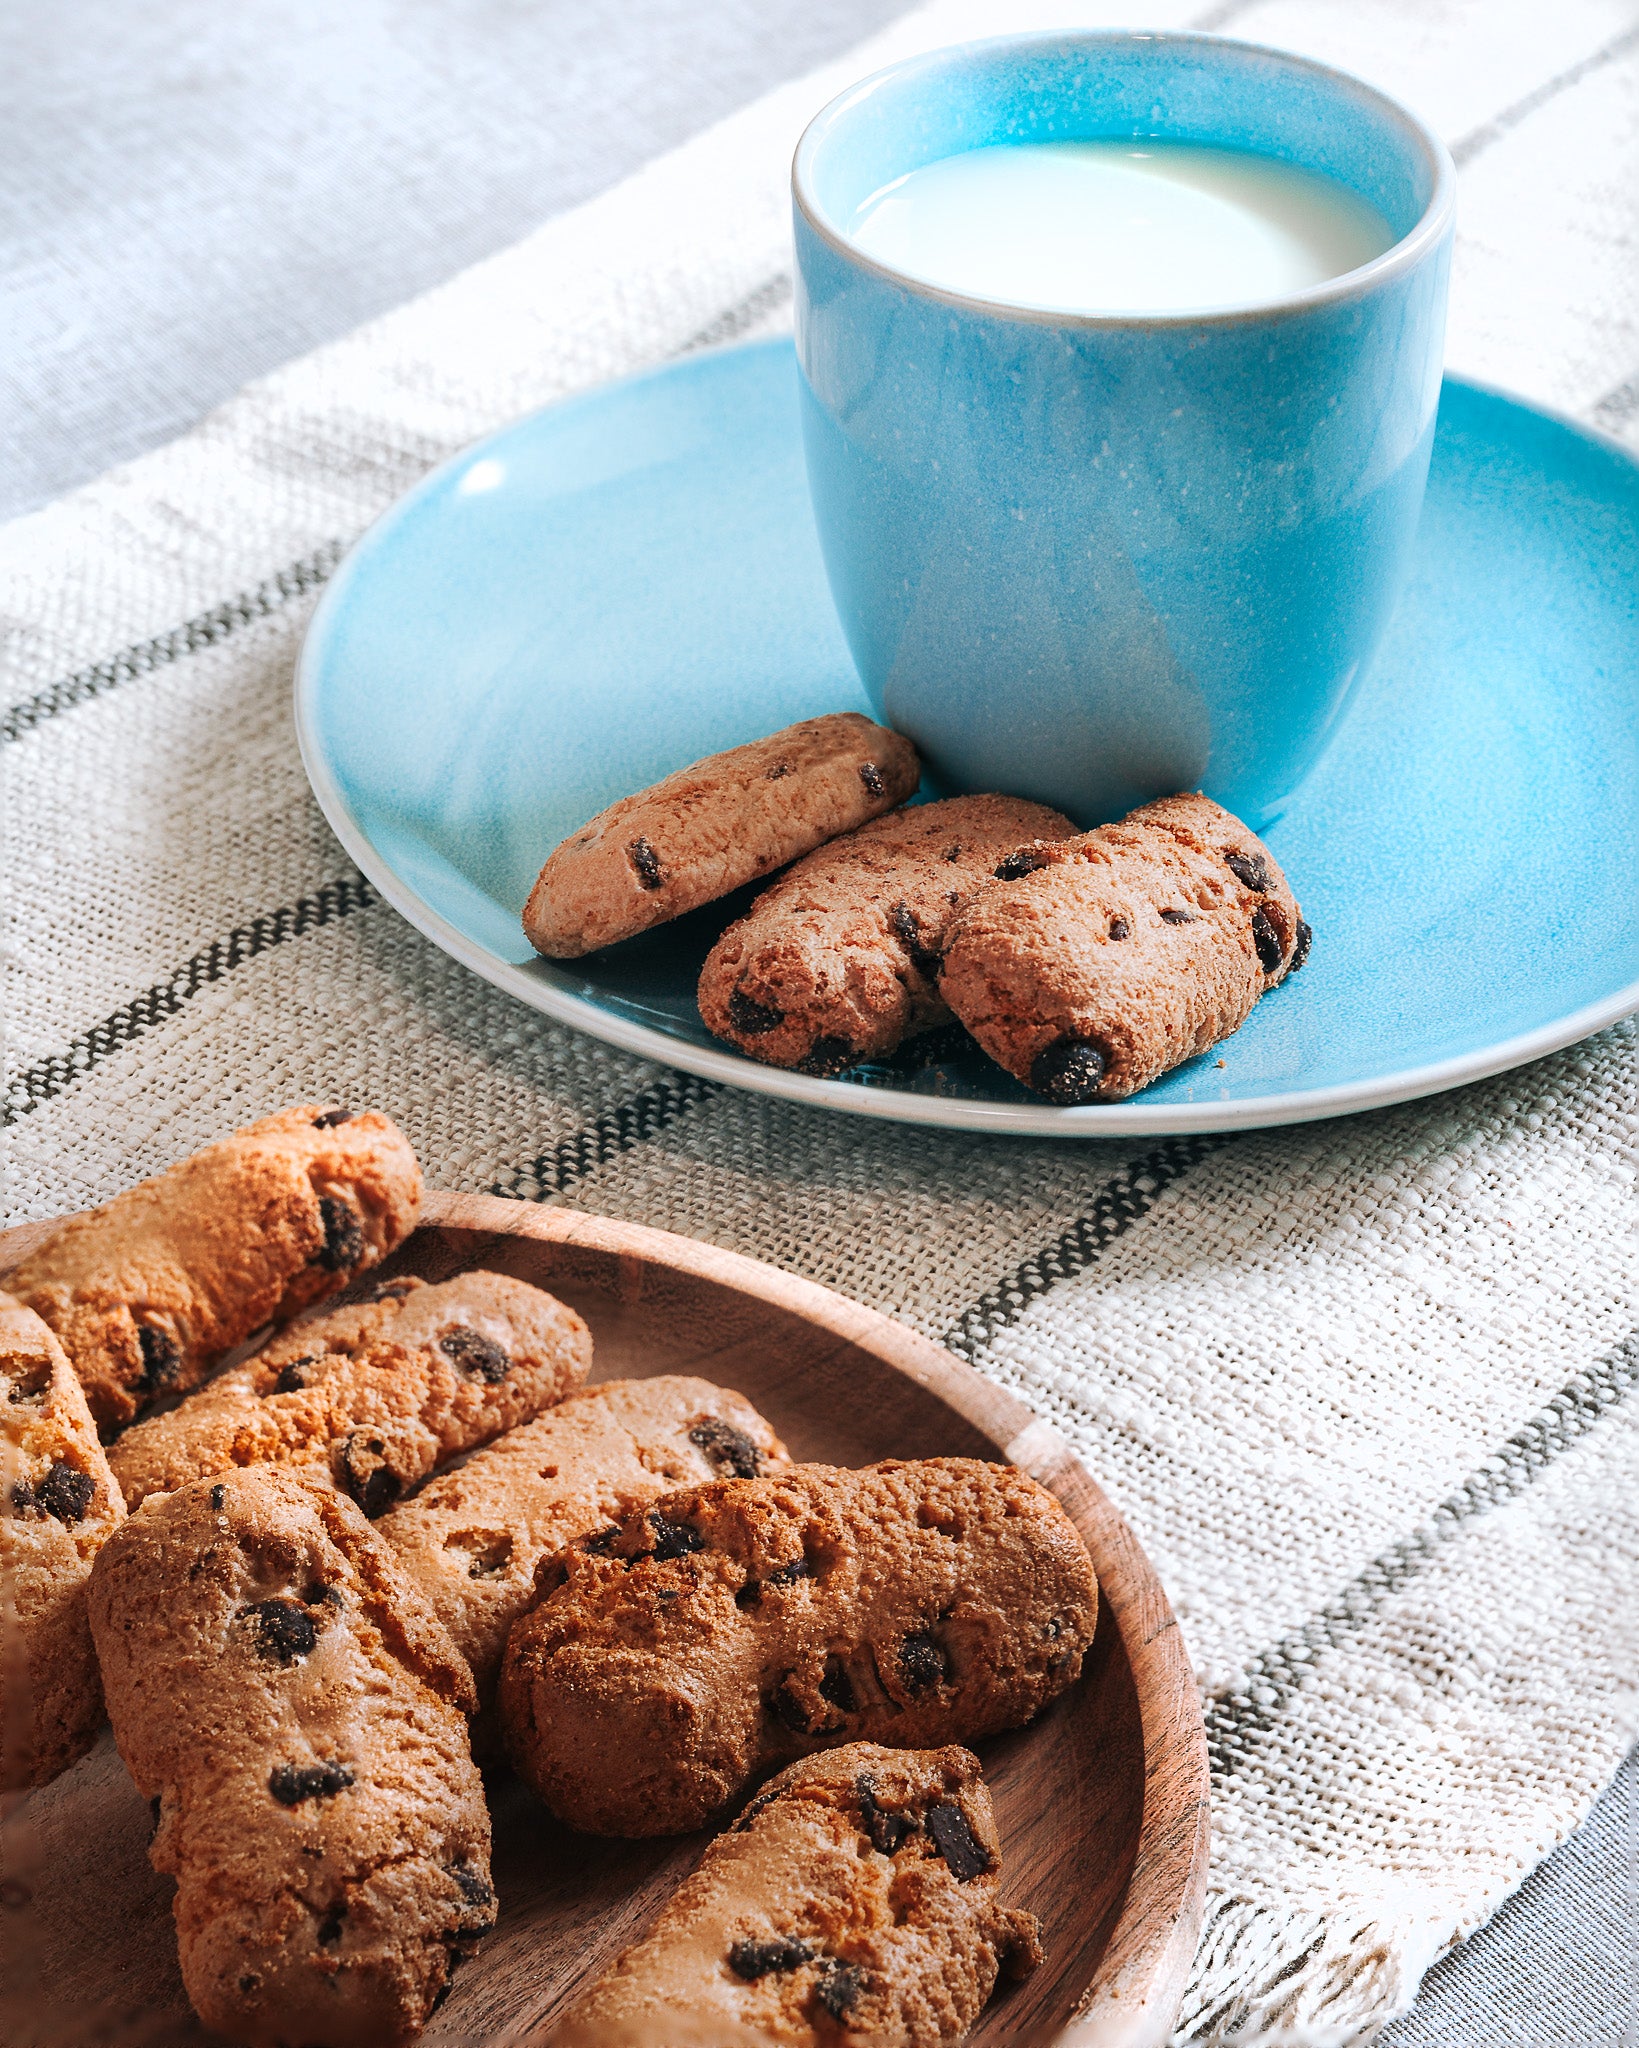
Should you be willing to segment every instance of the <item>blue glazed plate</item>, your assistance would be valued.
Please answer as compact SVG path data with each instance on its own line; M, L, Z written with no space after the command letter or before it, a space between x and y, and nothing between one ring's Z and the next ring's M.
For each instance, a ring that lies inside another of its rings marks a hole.
M368 531L337 573L310 626L296 679L296 722L305 765L324 813L361 869L399 911L449 954L524 1002L632 1052L761 1092L882 1117L1016 1134L1094 1135L1249 1128L1361 1110L1448 1088L1535 1059L1639 1008L1639 465L1613 444L1485 389L1447 381L1413 584L1332 750L1267 837L1316 931L1312 961L1231 1039L1126 1104L1059 1110L1033 1099L953 1028L911 1042L895 1058L825 1081L758 1065L709 1037L692 1000L698 966L738 898L576 963L534 957L518 916L545 852L612 800L706 754L824 711L867 708L829 600L806 495L791 346L778 342L701 355L522 420L433 474Z

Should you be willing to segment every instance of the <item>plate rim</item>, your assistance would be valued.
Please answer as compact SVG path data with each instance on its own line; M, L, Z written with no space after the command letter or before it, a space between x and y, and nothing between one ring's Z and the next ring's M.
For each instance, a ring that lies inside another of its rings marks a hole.
M1462 1054L1363 1081L1208 1103L1130 1101L1073 1108L919 1094L911 1090L823 1079L761 1064L731 1050L697 1045L532 977L527 967L500 959L462 932L403 880L361 826L330 767L318 731L314 702L322 643L361 554L404 510L505 437L549 414L601 398L620 387L689 373L704 362L733 355L793 350L789 336L711 348L601 384L525 413L447 457L377 516L343 554L305 628L292 684L294 726L302 765L325 820L369 883L395 911L448 956L525 1005L639 1058L750 1092L892 1122L1012 1136L1084 1139L1133 1135L1195 1135L1279 1127L1394 1106L1510 1071L1586 1038L1639 1010L1639 978L1544 1025ZM1447 372L1441 382L1558 427L1623 462L1639 478L1639 455L1615 437L1488 382Z
M1024 1400L906 1323L815 1280L722 1246L621 1218L478 1193L427 1189L414 1230L391 1256L398 1259L418 1234L451 1232L489 1240L523 1238L585 1248L610 1259L618 1277L617 1302L652 1268L687 1275L802 1320L920 1386L1061 1499L1092 1554L1109 1626L1116 1629L1134 1681L1142 1743L1144 1783L1136 1851L1097 1971L1080 1992L1075 2012L1052 2034L1050 2048L1163 2048L1184 1995L1204 1916L1210 1843L1210 1774L1204 1722L1194 1670L1161 1579L1130 1525L1067 1439ZM0 1279L76 1212L0 1230ZM486 1256L482 1243L463 1257L467 1266ZM336 1306L332 1298L307 1313L322 1315Z

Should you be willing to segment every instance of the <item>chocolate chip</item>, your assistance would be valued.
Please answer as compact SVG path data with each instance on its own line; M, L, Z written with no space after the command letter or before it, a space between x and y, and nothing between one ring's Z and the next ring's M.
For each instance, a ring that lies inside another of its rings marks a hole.
M991 1855L975 1837L964 1813L955 1804L941 1803L929 1808L924 1818L927 1833L959 1882L966 1882L991 1869Z
M313 1651L319 1637L316 1625L304 1607L289 1599L274 1598L253 1605L243 1612L255 1630L257 1650L265 1657L287 1668Z
M929 982L936 980L941 964L941 954L924 943L918 918L902 900L890 913L890 922L894 933L904 947L913 967Z
M949 863L954 863L960 858L962 850L961 844L958 842L953 844L944 851L942 858Z
M368 1518L376 1518L397 1500L402 1490L401 1480L383 1461L384 1439L357 1430L345 1440L339 1454L343 1488Z
M658 1561L669 1561L705 1549L704 1540L698 1531L688 1524L670 1520L656 1509L649 1513L648 1520L655 1539L652 1555Z
M259 1976L253 1973L241 1974L237 1981L239 1991L243 1994L250 1994L259 1989L261 1980Z
M761 1455L752 1440L741 1431L719 1418L707 1416L695 1423L688 1432L689 1440L717 1470L739 1478L749 1479L758 1477L762 1469Z
M366 1246L361 1220L350 1202L339 1196L321 1196L319 1204L325 1242L316 1260L326 1271L337 1272L349 1270L363 1258Z
M922 1631L905 1636L898 1651L899 1668L907 1688L915 1693L939 1682L946 1676L948 1666L943 1650L930 1632Z
M45 1513L65 1523L76 1522L84 1519L89 1511L95 1489L91 1475L63 1462L55 1462L51 1467L45 1479L37 1489L37 1497Z
M226 1489L224 1485L218 1484L212 1487L209 1496L210 1506L213 1511L220 1512L225 1508L226 1500Z
M782 779L791 773L790 765L784 761L773 764L766 772L766 779L773 781Z
M839 1073L856 1063L859 1055L854 1047L843 1037L831 1035L821 1035L814 1040L807 1055L799 1064L799 1071L817 1077L828 1077Z
M492 1931L496 1920L496 1895L492 1886L480 1873L463 1864L447 1866L450 1875L455 1881L472 1916L450 1931L448 1939L466 1942L479 1940ZM451 1959L452 1966L464 1956L455 1953Z
M450 1872L468 1905L478 1908L493 1907L496 1902L496 1895L491 1884L476 1871L465 1865L450 1866Z
M1048 865L1049 856L1043 849L1033 846L1026 846L1005 857L993 871L996 879L1007 881L1020 879Z
M1264 908L1260 904L1252 911L1251 930L1259 962L1266 975L1277 971L1281 964L1283 949L1279 934Z
M758 1037L773 1031L784 1021L784 1013L776 1007L762 1005L736 987L729 996L727 1008L731 1026L743 1036Z
M161 1392L174 1385L179 1375L181 1360L181 1346L170 1332L150 1324L138 1324L137 1337L143 1365L139 1386L142 1391L150 1393Z
M620 1525L611 1524L603 1529L592 1533L581 1539L580 1548L591 1555L608 1556L612 1554L613 1545L620 1533Z
M320 1947L334 1947L340 1943L343 1922L346 1916L346 1909L344 1905L337 1904L330 1907L316 1929L316 1941Z
M309 1799L327 1799L335 1796L355 1783L352 1772L338 1763L328 1761L310 1766L281 1765L275 1768L269 1777L269 1790L273 1798L284 1807L293 1808Z
M308 1384L305 1368L317 1363L317 1359L312 1355L305 1356L288 1362L280 1368L274 1383L273 1392L283 1394L304 1390Z
M505 1349L495 1340L463 1323L442 1331L436 1340L439 1348L464 1373L492 1385L501 1383L510 1371L511 1359Z
M802 1735L813 1733L807 1708L792 1688L790 1675L770 1695L768 1704L771 1711L792 1732Z
M1269 869L1262 855L1238 850L1225 851L1223 858L1230 869L1247 888L1259 893L1267 893L1273 886Z
M736 1604L743 1612L759 1605L765 1589L781 1590L811 1575L805 1559L799 1558L779 1567L763 1581L748 1580L735 1595Z
M859 778L868 794L874 798L881 798L885 793L885 785L879 768L873 762L866 762L859 767Z
M815 1952L810 1945L796 1938L776 1937L764 1940L743 1939L732 1944L728 1957L729 1967L743 1980L753 1982L768 1974L791 1972L811 1960Z
M1185 925L1197 921L1195 915L1184 910L1176 908L1164 908L1159 913L1162 921L1175 926Z
M49 1516L65 1523L82 1521L88 1512L95 1489L91 1476L65 1463L55 1462L37 1486L21 1480L11 1488L11 1501L20 1515Z
M658 854L646 837L641 836L629 842L625 850L629 861L637 876L641 887L647 891L659 890L664 878Z
M1108 938L1113 941L1121 941L1127 939L1130 935L1130 925L1126 917L1116 916L1111 919L1108 929Z
M1057 1040L1037 1055L1030 1072L1030 1087L1052 1102L1061 1105L1076 1105L1096 1101L1106 1072L1107 1060L1103 1049L1091 1040L1067 1036Z
M833 1958L827 1960L815 1987L816 1997L827 2013L839 2022L844 2019L865 1986L864 1974L858 1969Z
M346 1109L333 1109L323 1112L312 1120L314 1128L336 1128L351 1120L355 1113Z
M818 1686L820 1696L843 1713L851 1714L857 1711L857 1701L848 1672L839 1658L832 1656L827 1660L827 1664Z
M762 1792L750 1802L735 1822L732 1831L737 1832L746 1831L760 1814L779 1796L777 1788Z
M1300 917L1298 921L1295 941L1291 960L1288 969L1288 975L1297 972L1305 963L1309 955L1312 942L1312 930L1308 922Z
M892 1855L913 1830L913 1822L905 1816L887 1812L876 1802L876 1781L871 1776L863 1774L856 1778L856 1792L860 1801L865 1830L875 1848L884 1855Z

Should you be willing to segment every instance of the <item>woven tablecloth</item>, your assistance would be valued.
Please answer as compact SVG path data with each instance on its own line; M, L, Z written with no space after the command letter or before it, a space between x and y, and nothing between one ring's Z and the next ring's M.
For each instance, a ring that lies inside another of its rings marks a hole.
M824 73L782 89L601 198L397 313L250 388L189 437L0 533L0 618L5 619L6 1218L17 1221L101 1198L231 1125L302 1095L380 1105L409 1131L433 1181L626 1215L772 1259L904 1317L1023 1394L1070 1436L1131 1519L1169 1587L1199 1671L1215 1768L1212 1898L1180 2041L1363 2042L1408 2002L1428 1961L1475 1926L1587 1809L1639 1730L1639 1477L1635 1033L1630 1024L1517 1074L1426 1103L1322 1126L1147 1146L984 1141L817 1114L644 1065L527 1012L450 963L375 899L316 815L289 727L290 667L313 598L347 542L431 463L533 405L703 344L777 328L789 302L785 166L805 116L850 78L911 48L1026 23L1204 25L1287 45L1354 68L1421 106L1453 143L1463 175L1450 348L1453 365L1639 437L1639 10L1625 0L1528 0L1051 7L940 0Z

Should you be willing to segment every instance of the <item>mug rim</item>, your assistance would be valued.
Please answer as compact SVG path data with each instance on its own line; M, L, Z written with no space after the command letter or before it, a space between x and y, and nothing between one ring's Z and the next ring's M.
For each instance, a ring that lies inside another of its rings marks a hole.
M1141 331L1153 328L1228 327L1296 315L1364 296L1417 265L1448 233L1455 211L1456 168L1444 141L1413 108L1357 75L1277 46L1203 31L1118 29L1037 30L970 39L904 57L861 78L828 101L805 126L793 154L791 182L794 207L811 231L851 263L916 296L997 319L1075 329ZM1375 103L1400 124L1424 153L1433 174L1429 201L1413 227L1370 261L1317 284L1251 304L1146 312L1087 312L1040 307L963 292L922 279L866 253L825 216L811 188L811 165L820 144L851 107L878 90L887 80L960 55L1059 47L1080 48L1117 45L1193 45L1265 56Z

